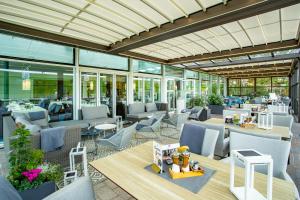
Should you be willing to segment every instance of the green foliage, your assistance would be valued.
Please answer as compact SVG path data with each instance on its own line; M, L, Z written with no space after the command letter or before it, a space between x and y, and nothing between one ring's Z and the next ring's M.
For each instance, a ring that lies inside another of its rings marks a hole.
M220 106L224 104L224 100L222 96L220 95L215 94L211 94L210 96L209 94L208 101L209 105L220 105Z
M41 150L33 149L31 145L30 136L30 132L22 125L17 128L13 134L10 145L11 151L9 160L10 166L10 170L9 174L7 178L16 189L20 191L35 188L45 182L50 181L58 181L62 176L62 170L59 165L52 165L50 164L46 167L42 167L43 160L44 154ZM21 173L26 171L38 168L38 167L43 169L42 172L34 181L31 182Z
M192 98L191 98L190 102L190 106L193 107L198 106L203 107L207 106L207 100L205 96L200 96L198 95L196 96Z

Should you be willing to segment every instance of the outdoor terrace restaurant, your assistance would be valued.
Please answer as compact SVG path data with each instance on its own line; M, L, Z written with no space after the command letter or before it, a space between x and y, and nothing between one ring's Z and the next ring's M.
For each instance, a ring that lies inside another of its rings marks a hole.
M129 200L133 199L150 200L195 200L299 200L300 176L300 0L0 0L0 200Z

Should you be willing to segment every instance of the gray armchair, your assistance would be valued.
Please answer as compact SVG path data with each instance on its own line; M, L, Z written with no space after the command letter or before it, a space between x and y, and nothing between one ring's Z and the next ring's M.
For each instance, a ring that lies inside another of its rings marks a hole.
M189 116L189 119L198 120L199 120L199 118L203 110L203 107L195 106L197 107L192 108Z
M287 180L293 182L289 175L286 173L287 167L288 159L291 146L291 141L278 140L270 138L264 138L251 135L242 134L235 132L231 132L230 139L230 150L249 149L253 149L258 151L263 154L267 154L272 156L273 162L273 176L282 179ZM261 173L267 174L267 168L264 166L259 166L254 169ZM295 185L295 197L299 200L299 194L297 189ZM229 164L230 158L231 157L220 160ZM240 162L235 162L238 163Z
M211 158L213 158L216 144L219 133L219 131L214 130L210 129L206 129L206 128L198 124L189 123L185 123L182 127L180 141L180 146L188 146L191 152Z
M229 152L229 137L226 137L225 139L225 125L222 125L210 124L206 122L192 121L192 123L200 124L202 126L208 129L216 130L219 131L219 135L217 141L214 154L220 157L225 157Z
M98 145L103 146L112 147L118 150L121 150L127 147L128 146L133 135L136 131L136 129L137 121L136 123L126 128L124 128L120 130L115 134L108 138L106 138L100 139L96 141Z
M171 132L171 134L164 134L162 129L162 133L161 135L168 137L174 138L173 136L177 134L178 133L177 130L179 130L182 126L188 119L190 114L188 113L177 113L179 114L174 113L167 118L163 118L162 121L162 126L164 123L167 127L168 128L175 128L174 133ZM168 132L170 132L169 129Z
M136 139L154 139L158 138L159 135L161 131L161 122L165 115L164 114L162 115L156 115L147 120L143 120L138 123L136 128L137 130L136 135ZM148 122L151 120L155 118L157 120L152 124ZM153 137L151 137L151 133L153 133L156 135ZM137 135L141 135L144 137L142 138L138 137ZM142 127L140 128L137 127L140 125L142 125Z

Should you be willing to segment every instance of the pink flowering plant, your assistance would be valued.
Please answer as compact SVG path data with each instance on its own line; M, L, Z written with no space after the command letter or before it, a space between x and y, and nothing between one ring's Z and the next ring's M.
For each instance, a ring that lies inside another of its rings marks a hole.
M35 188L44 183L50 181L59 181L63 174L61 167L59 165L47 164L43 164L44 154L41 150L31 148L30 133L23 125L18 124L18 126L11 139L10 147L11 151L9 160L10 164L10 170L9 174L7 178L16 189L20 191L31 189Z

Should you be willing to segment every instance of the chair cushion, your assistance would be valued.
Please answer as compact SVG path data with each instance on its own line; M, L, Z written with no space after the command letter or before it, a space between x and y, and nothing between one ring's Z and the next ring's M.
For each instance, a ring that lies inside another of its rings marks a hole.
M26 129L30 131L30 133L35 133L40 132L42 128L38 125L33 124L25 119L21 117L17 117L15 121L16 123L20 123L24 125Z
M154 103L147 103L146 106L146 111L148 112L157 111L158 110L156 104Z
M56 127L67 126L65 127L74 126L79 126L81 128L87 128L89 127L89 123L84 120L70 120L66 121L63 121L53 122L49 124L51 128L52 127Z
M11 185L9 181L7 181L4 177L0 176L0 199L3 200L22 200L22 199L17 190Z
M43 111L38 111L36 112L30 112L28 113L31 121L40 120L41 119L45 119L46 115L45 117L45 112Z
M186 123L183 127L180 139L180 146L185 146L185 145L189 147L190 152L195 153L201 155L202 151L202 148L205 134L206 128L199 125Z
M48 112L46 111L38 111L36 112L29 112L28 115L29 118L31 123L32 124L40 126L43 128L45 128L49 127L48 120Z
M145 104L143 103L132 103L134 104L130 104L129 107L128 112L129 110L129 114L136 114L145 112Z
M102 106L92 107L82 107L82 116L84 120L87 120L101 118L107 118L107 114L108 110L107 111L107 106L103 105Z
M144 113L130 114L127 115L128 118L140 119L144 119L148 117L149 116L151 116L151 113L148 113L144 112Z

